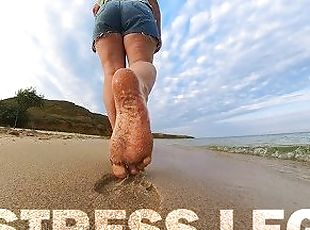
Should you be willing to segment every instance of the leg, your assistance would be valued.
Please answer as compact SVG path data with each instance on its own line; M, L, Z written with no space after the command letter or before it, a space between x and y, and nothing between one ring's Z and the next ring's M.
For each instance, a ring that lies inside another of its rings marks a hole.
M157 72L155 66L151 63L153 63L153 56L156 49L157 42L154 38L138 33L134 34L130 34L124 37L124 44L128 59L129 63L129 68L134 72L140 83L142 87L142 91L146 102L148 101L148 97L155 82ZM135 165L138 169L144 169L151 161L151 152L141 161ZM147 121L149 118L147 116Z
M156 70L153 64L152 65L153 59L153 55L156 48L157 41L153 38L142 34L137 33L135 34L130 34L124 37L124 44L125 48L128 58L129 63L129 67L136 75L138 77L144 88L143 88L146 98L148 97L155 82L156 76Z
M115 130L111 139L113 148L112 149L117 152L122 151L124 161L129 167L129 171L131 174L135 174L144 169L144 167L150 163L153 143L147 107L146 106L147 98L154 84L156 75L156 69L152 64L154 51L156 47L156 42L149 37L137 33L124 36L124 45L128 57L129 65L128 69L121 69L116 72L113 78L112 85L115 100L116 110L116 121Z
M125 52L123 43L123 39L121 35L116 33L113 33L99 39L96 43L96 49L100 59L104 73L104 93L103 98L105 106L112 127L114 130L115 122L115 117L116 115L114 99L112 88L112 79L115 72L119 69L125 67Z
M116 113L113 93L112 88L112 81L114 73L119 69L125 67L125 53L123 43L123 39L121 35L116 33L114 34L109 34L108 36L100 38L96 43L96 49L100 59L104 73L104 102L108 115L110 121L113 129L114 129L115 125ZM127 174L125 167L122 165L112 165L112 170L114 175L121 178L125 177ZM115 155L115 152L110 152L111 160L115 162L122 162L121 154Z

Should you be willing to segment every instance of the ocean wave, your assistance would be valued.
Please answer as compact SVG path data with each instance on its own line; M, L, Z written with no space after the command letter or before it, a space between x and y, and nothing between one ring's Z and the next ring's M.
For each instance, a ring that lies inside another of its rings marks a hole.
M292 160L306 162L310 162L310 145L302 146L296 146L292 145L286 146L228 146L214 145L210 145L212 146L207 146L208 149L215 151L220 151L232 153L245 154L260 156L265 157L281 159L286 160Z

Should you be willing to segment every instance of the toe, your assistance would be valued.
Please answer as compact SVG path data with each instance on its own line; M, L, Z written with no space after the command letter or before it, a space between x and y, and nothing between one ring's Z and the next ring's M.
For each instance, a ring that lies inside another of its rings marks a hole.
M151 157L146 157L143 161L138 164L137 167L139 170L144 171L144 168L150 164L151 162Z
M120 179L122 179L126 177L127 175L127 171L125 167L126 166L120 165L112 164L112 172L114 176Z
M130 165L129 168L129 173L133 175L137 175L139 173L139 169L135 168L137 167L133 165Z
M151 157L146 157L143 161L143 163L145 167L151 163Z

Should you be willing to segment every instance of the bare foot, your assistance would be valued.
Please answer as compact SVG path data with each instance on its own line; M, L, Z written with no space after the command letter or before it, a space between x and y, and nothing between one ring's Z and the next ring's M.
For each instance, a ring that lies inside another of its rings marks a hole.
M140 82L133 71L129 69L124 68L118 70L114 75L112 85L114 95L116 111L116 120L114 129L110 143L110 149L113 173L116 177L123 178L127 176L127 173L136 175L145 168L151 161L151 154L153 146L153 140L150 128L150 123L148 115L148 111L146 105L146 99L147 95L144 95Z

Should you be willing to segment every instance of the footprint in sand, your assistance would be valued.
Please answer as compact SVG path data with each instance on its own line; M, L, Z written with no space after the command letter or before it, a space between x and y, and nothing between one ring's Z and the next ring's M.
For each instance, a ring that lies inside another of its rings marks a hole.
M97 193L102 194L108 202L111 208L115 209L115 208L131 212L135 211L139 209L151 209L157 212L160 208L160 196L155 186L150 182L146 178L146 174L141 174L137 176L131 176L122 180L117 180L114 176L110 174L106 174L95 184L94 189Z

